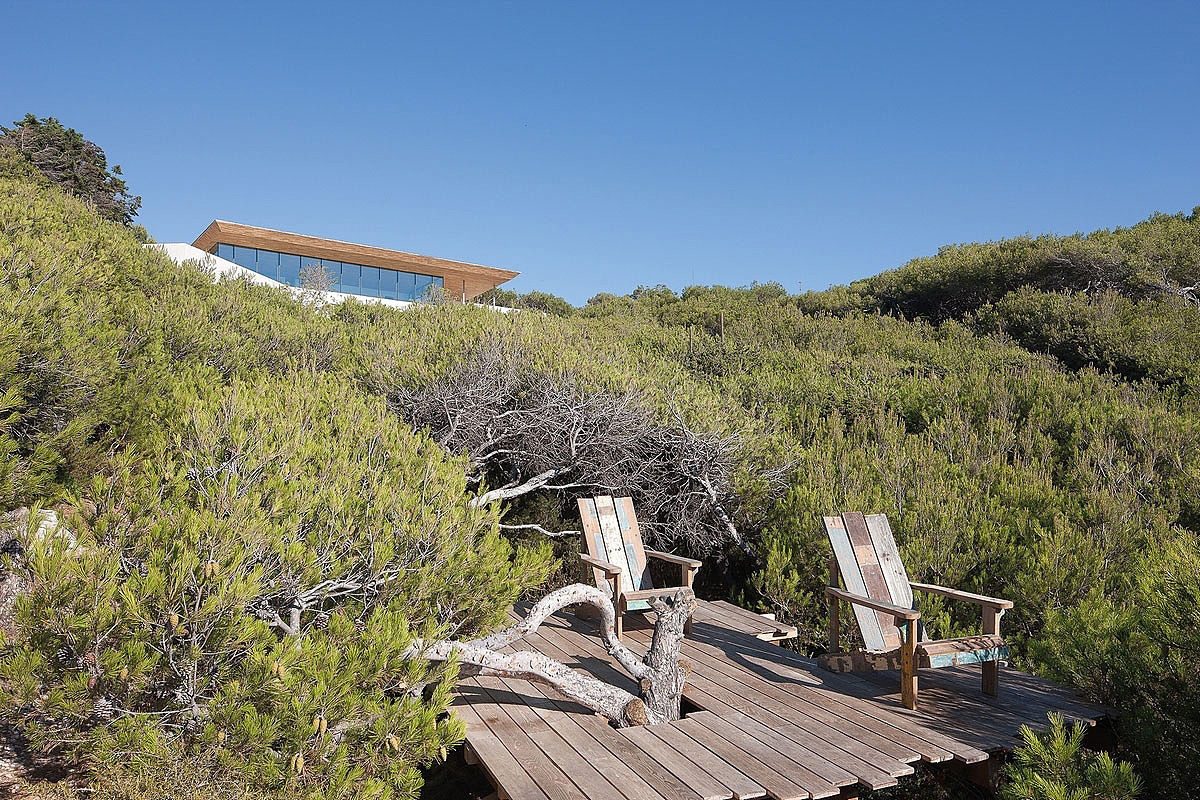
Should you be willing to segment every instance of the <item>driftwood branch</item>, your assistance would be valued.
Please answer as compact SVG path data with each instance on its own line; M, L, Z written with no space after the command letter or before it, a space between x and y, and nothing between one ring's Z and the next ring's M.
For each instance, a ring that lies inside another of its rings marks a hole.
M511 499L539 490L545 487L555 478L567 471L566 467L558 467L544 471L521 483L488 491L473 498L469 503L475 507L481 507L493 503Z
M684 624L694 609L696 600L690 589L679 589L670 599L653 602L657 617L651 645L646 655L640 657L617 639L615 632L615 611L609 597L596 587L576 584L559 589L543 597L523 620L503 630L467 642L447 641L414 644L409 654L441 662L456 657L462 666L462 674L513 678L546 684L578 703L609 718L619 726L654 724L679 719L681 693L690 667L679 656ZM572 604L588 604L599 613L600 636L606 651L640 684L639 696L569 667L533 650L498 652L535 632L550 615Z
M574 530L568 530L554 531L537 524L502 524L498 526L503 530L532 530L548 537L557 538L580 535L582 531Z

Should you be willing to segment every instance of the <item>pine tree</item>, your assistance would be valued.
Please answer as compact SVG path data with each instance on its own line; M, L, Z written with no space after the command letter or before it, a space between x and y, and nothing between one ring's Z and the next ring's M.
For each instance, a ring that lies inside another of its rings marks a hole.
M1087 729L1081 724L1068 726L1061 714L1050 714L1050 728L1040 735L1028 726L1022 726L1021 735L1024 743L1014 751L1012 763L1006 773L1006 781L1000 796L1005 800L1132 800L1140 795L1140 782L1129 763L1114 761L1108 753L1089 751L1082 746Z
M407 430L380 400L366 398L344 381L325 377L259 375L225 387L213 370L196 370L178 380L140 443L82 492L61 536L26 531L20 568L30 587L16 604L17 640L0 663L5 705L42 747L64 748L112 780L158 783L167 797L195 774L180 775L178 764L191 761L260 795L323 797L413 797L420 784L418 767L437 761L463 738L463 725L447 713L457 666L453 659L440 666L406 654L416 635L429 640L490 630L524 588L541 582L548 566L545 550L515 552L498 533L495 512L469 505L462 463L445 459L436 444Z

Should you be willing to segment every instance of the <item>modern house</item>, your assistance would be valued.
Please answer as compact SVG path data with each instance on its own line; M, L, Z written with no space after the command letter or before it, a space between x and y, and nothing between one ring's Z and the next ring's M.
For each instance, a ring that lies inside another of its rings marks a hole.
M177 261L193 259L206 261L220 275L240 275L257 282L300 288L303 284L327 290L333 300L349 297L400 306L436 295L465 303L519 275L515 271L224 221L215 219L192 244L167 244L159 246Z

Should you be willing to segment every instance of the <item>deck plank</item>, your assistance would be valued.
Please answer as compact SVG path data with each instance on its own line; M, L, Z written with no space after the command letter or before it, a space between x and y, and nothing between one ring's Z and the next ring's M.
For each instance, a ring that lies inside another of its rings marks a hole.
M628 800L663 800L663 796L626 763L614 755L604 742L576 722L576 716L590 715L586 710L564 713L532 683L513 679L502 679L502 683L511 691L521 696L529 707L554 730L599 773L620 790ZM696 800L696 794L681 792L675 794L671 800Z
M729 631L719 631L711 637L723 646L729 647L736 657L753 660L766 671L775 671L781 666L787 666L810 682L818 685L834 699L842 696L862 698L881 714L889 714L910 724L920 725L930 720L927 706L925 711L913 711L904 708L900 701L898 672L884 672L885 679L879 682L872 682L865 677L871 673L837 673L821 669L814 660L790 651L779 654L768 644L738 636ZM945 741L962 743L962 738L956 735L942 735ZM996 746L996 740L987 736L979 736L980 741Z
M860 739L875 749L905 763L921 760L932 763L949 760L952 756L948 751L924 741L908 732L904 727L898 727L849 703L831 702L828 695L823 695L798 682L786 679L782 672L776 673L770 681L759 673L713 654L722 652L705 643L690 640L684 644L689 658L703 661L713 673L743 684L789 710L788 718L796 722L801 722L791 711L819 721L822 726L834 727Z
M544 757L541 745L530 737L516 720L510 717L502 706L489 700L481 703L472 703L472 707L482 719L493 734L502 741L513 756L524 768L529 776L551 800L588 800L588 796L579 789L554 762Z
M893 729L887 732L881 730L884 726L866 715L859 715L859 721L868 722L867 727L837 715L826 707L805 701L761 679L753 673L713 656L697 643L687 640L684 645L685 653L692 662L704 664L703 674L729 687L754 697L759 705L795 724L806 727L843 750L888 770L894 777L909 774L913 771L908 765L921 759L921 752L897 742L895 736L904 732ZM943 761L950 757L946 752Z
M890 692L881 692L880 687L864 682L860 675L834 673L820 669L813 660L757 640L749 641L745 637L732 641L723 635L712 636L712 641L739 662L752 665L759 674L772 676L790 691L806 686L812 690L817 701L837 706L860 708L870 716L907 731L934 746L944 748L955 760L968 764L986 760L989 754L982 748L1000 746L1000 741L992 737L974 736L964 738L950 735L927 724L927 715L905 709L899 700L898 680Z
M740 739L749 737L739 736L732 740L714 732L700 722L708 712L698 712L674 724L675 728L702 746L717 754L728 763L737 765L743 772L762 785L772 800L807 800L813 797L812 792L796 783L790 772L782 773L773 766L764 763L750 751L741 746ZM754 742L762 747L761 743Z
M572 722L591 736L621 763L614 771L621 773L634 772L637 781L646 783L660 796L668 800L697 800L700 793L690 780L690 776L679 775L657 763L620 737L619 733L605 721L558 694L552 689L524 681L516 682L508 681L510 686L519 685L524 692L544 698L564 716L569 716ZM565 661L570 654L555 648L550 642L545 642L543 653ZM724 797L732 797L732 792L725 792Z
M680 731L676 723L646 727L658 739L668 745L726 786L731 792L735 800L750 800L767 796L765 788L735 766L727 762L718 755L707 748L696 746L696 742Z
M705 800L732 800L734 794L732 790L706 772L697 768L696 765L656 737L650 731L648 726L638 726L619 731L618 735L626 739L659 764L672 772L677 778L688 781L692 789Z
M469 704L463 703L454 708L468 726L471 745L493 785L509 797L533 800L550 800L550 796L540 787L521 762L507 748L501 740Z
M736 631L751 633L757 637L768 634L776 638L792 638L798 633L794 626L786 625L738 607L724 601L714 601L703 604L697 613L703 613L706 620L710 620Z
M588 798L607 797L640 800L636 797L628 797L593 766L566 740L534 713L531 708L494 678L477 678L478 682L492 698L493 702L500 707L524 730L526 734L575 786Z
M692 720L728 741L735 744L756 761L775 770L780 774L787 774L789 779L795 781L813 798L831 796L841 792L838 785L811 771L808 764L796 761L794 755L776 749L783 744L768 736L766 742L762 737L762 730L753 725L743 726L711 712L702 712L689 716ZM733 717L740 721L744 719L744 714ZM801 753L801 757L807 759L809 755Z
M886 788L897 784L896 778L886 771L867 761L840 750L817 735L785 720L765 712L751 701L746 700L705 678L692 675L696 680L696 692L714 700L716 705L727 704L724 710L714 715L745 731L832 785L839 787L860 783L872 789ZM905 774L911 774L913 768L904 764Z
M516 679L480 678L462 680L454 706L467 725L467 741L501 796L537 800L748 800L767 796L779 800L832 796L855 784L874 789L892 785L918 761L977 763L1017 743L1021 724L1044 725L1046 712L1057 711L1092 724L1109 710L1078 698L1063 686L1011 669L1001 672L1000 697L982 695L978 665L921 670L921 704L915 712L901 706L897 673L834 673L820 669L815 661L771 642L781 625L730 604L700 601L682 652L692 666L684 697L700 709L676 722L621 731L549 687ZM562 613L551 616L535 634L504 649L532 649L636 694L637 683L611 659L597 635L595 623ZM625 644L636 653L644 653L652 636L653 614L627 614ZM509 615L520 620L523 606Z

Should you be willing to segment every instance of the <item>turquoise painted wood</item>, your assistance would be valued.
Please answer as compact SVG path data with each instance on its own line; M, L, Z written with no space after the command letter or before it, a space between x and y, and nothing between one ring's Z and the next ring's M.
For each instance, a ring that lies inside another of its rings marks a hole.
M929 667L933 668L948 667L1005 660L1010 657L1010 648L1006 646L991 648L986 648L970 651L938 654L926 657Z

